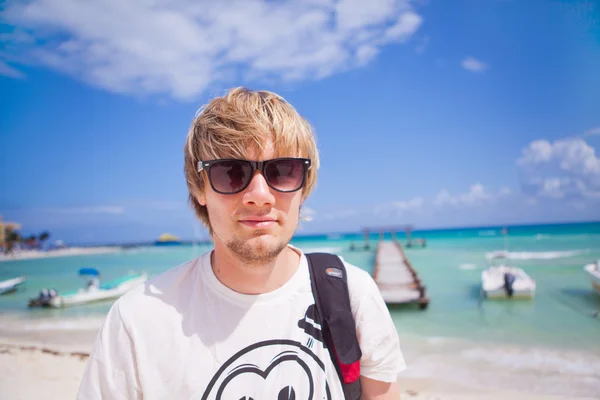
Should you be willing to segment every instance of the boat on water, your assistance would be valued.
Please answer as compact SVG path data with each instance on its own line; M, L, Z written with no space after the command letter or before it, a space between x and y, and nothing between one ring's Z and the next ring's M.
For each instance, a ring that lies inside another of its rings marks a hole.
M585 265L584 269L589 275L591 281L592 287L599 295L600 293L600 260L599 260L594 263L592 263Z
M482 281L482 290L488 299L533 299L536 291L536 282L521 268L509 265L505 260L504 254L498 253L492 259L492 263L486 270L482 271L481 277Z
M116 299L130 290L139 284L144 283L148 278L147 273L133 273L108 282L100 285L99 278L100 273L95 268L83 268L78 271L80 276L87 278L87 282L86 286L75 291L60 293L53 289L43 289L37 298L30 299L29 303L29 307L46 307L59 308L79 305L108 300Z
M0 282L0 294L4 294L16 291L17 287L23 283L25 282L25 278L21 276L21 277L14 278L6 280Z
M486 253L485 257L490 261L508 259L509 257L509 252L506 250L496 250L498 251L494 251L487 253Z

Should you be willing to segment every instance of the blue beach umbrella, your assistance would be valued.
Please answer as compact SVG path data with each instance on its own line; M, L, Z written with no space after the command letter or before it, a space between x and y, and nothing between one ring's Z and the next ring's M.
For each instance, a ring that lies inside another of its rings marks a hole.
M99 276L100 274L98 270L94 268L84 267L79 270L79 275L82 276L86 275L87 276Z

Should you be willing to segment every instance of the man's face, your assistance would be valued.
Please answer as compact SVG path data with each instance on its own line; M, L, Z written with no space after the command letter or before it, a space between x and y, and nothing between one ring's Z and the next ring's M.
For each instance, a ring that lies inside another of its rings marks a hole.
M203 192L197 199L200 204L207 207L210 220L214 233L213 237L215 248L227 248L244 263L259 265L273 260L289 243L297 226L300 206L303 200L302 195L302 189L295 192L287 193L278 192L269 187L264 177L260 172L256 171L248 187L240 193L227 195L216 193L206 181ZM262 154L250 154L255 161L267 160L276 157L272 145L268 145Z

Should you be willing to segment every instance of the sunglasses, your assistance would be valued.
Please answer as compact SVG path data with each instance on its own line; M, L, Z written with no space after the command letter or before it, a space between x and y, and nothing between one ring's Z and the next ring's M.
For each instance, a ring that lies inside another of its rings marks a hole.
M262 161L254 161L235 159L222 159L207 161L199 161L197 164L198 172L205 170L207 174L210 185L215 192L222 194L235 194L240 192L247 188L251 181L255 171L259 170L262 174L269 186L276 191L281 192L293 192L302 188L306 179L307 172L311 167L311 160L304 158L278 158Z

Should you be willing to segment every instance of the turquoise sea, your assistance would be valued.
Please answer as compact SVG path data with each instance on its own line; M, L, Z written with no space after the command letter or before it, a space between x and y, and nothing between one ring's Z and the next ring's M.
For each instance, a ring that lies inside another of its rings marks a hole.
M600 316L594 316L600 309L600 296L592 291L591 283L583 269L584 265L600 259L600 223L516 226L509 227L507 236L501 235L502 226L494 227L415 231L412 236L426 238L426 248L406 248L406 254L421 276L431 302L426 310L409 307L393 307L391 313L398 330L409 367L406 376L430 378L437 376L471 385L492 388L510 384L512 389L532 390L547 393L600 396ZM130 271L145 271L153 275L184 262L210 249L210 244L164 247L144 246L131 248L118 253L0 262L0 281L24 274L28 280L16 293L0 296L0 314L3 318L21 322L77 320L104 316L111 303L88 305L59 310L27 309L27 301L45 287L65 291L75 289L83 283L77 275L78 269L85 266L99 269L104 280L114 279ZM531 301L484 301L479 304L481 270L487 266L486 253L504 249L508 250L511 263L525 269L537 282L536 298ZM305 251L331 251L343 256L345 260L368 271L372 270L375 256L374 245L370 251L350 251L351 243L360 244L364 241L362 233L338 234L295 237L291 243ZM375 232L370 236L371 244L376 244L379 234ZM405 241L404 234L398 234L398 240Z

